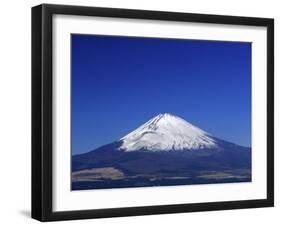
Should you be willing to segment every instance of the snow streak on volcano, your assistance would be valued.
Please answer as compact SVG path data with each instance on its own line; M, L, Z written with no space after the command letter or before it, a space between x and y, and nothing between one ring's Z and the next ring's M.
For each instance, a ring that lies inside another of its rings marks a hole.
M120 139L123 143L120 149L127 151L145 150L152 151L159 151L182 150L190 150L211 148L213 149L218 147L214 138L208 133L200 129L181 118L167 113L163 114L160 114L150 120L132 132Z

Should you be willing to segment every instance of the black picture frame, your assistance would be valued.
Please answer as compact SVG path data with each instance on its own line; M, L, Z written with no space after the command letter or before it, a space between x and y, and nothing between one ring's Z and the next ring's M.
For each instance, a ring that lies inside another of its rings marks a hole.
M198 14L152 11L90 7L58 5L43 4L32 8L32 218L42 221L49 221L114 217L173 213L203 211L237 209L248 208L267 207L274 206L274 20L266 18L259 18ZM267 28L267 198L263 199L240 201L210 202L206 203L184 204L175 204L155 206L85 210L79 210L56 212L52 210L52 122L52 100L53 96L52 91L52 19L54 14L91 16L121 18L148 19L152 20L175 21L220 24L246 25L249 26L261 26Z

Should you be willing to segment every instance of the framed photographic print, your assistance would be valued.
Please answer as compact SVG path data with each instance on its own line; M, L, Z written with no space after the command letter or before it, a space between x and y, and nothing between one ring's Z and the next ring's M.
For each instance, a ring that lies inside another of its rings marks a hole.
M273 19L121 9L55 5L42 5L32 7L32 217L41 221L48 221L142 215L245 208L268 207L274 205L274 114L274 79L274 23Z

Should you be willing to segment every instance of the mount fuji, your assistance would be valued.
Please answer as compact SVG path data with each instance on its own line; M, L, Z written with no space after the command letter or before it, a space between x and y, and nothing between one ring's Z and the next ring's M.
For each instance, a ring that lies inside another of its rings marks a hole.
M142 150L153 151L168 151L175 150L173 151L184 150L191 150L209 148L214 148L218 147L214 139L206 132L196 127L184 120L176 116L166 113L164 114L160 114L150 120L132 132L122 138L121 137L122 144L119 150L132 151Z
M222 140L195 126L181 118L167 113L163 113L156 116L119 140L103 146L84 154L76 155L72 157L72 190L109 188L132 187L178 185L196 184L240 182L251 182L251 148L242 146Z

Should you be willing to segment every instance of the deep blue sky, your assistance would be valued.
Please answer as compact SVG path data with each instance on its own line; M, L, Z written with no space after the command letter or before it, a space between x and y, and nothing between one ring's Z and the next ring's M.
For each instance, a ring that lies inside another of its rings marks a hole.
M84 35L72 34L72 154L82 153L119 139L145 122L160 113L171 113L181 117L217 137L245 146L251 146L251 43L169 39Z

